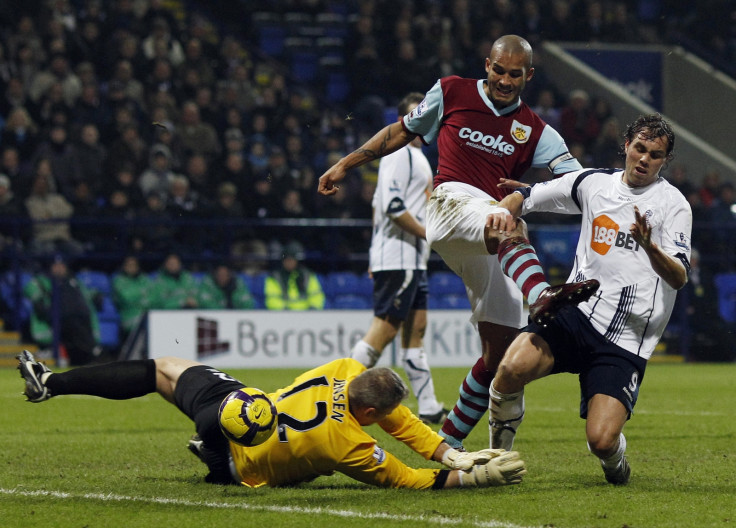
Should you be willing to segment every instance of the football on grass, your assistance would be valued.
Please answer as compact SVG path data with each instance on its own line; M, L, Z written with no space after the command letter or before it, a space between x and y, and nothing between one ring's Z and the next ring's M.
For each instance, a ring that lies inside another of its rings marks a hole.
M230 441L247 447L259 445L267 440L277 427L277 412L272 400L262 391L251 386L231 392L223 401L220 406L218 415L220 427L223 433Z

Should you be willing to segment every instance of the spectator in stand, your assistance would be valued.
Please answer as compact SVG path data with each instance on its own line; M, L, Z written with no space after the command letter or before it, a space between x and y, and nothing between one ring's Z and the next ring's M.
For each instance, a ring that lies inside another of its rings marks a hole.
M25 219L27 215L22 204L11 189L11 181L6 174L0 173L0 249L4 248L8 245L15 242L22 243L25 230L24 226L18 222Z
M592 159L593 167L603 167L622 168L622 161L620 155L620 139L622 132L619 120L615 117L610 117L603 122L599 136L596 139L592 147Z
M320 283L316 274L299 262L304 256L302 245L295 241L292 241L284 247L281 268L273 272L266 278L264 286L265 305L268 310L322 310L325 305L325 296Z
M148 157L148 147L142 139L137 126L133 123L129 123L122 126L118 138L111 143L106 164L106 172L113 174L120 167L125 165L131 166L134 174L139 174L147 167Z
M76 184L82 180L82 173L73 144L69 141L67 128L61 124L56 124L51 127L47 140L42 142L34 153L33 160L46 159L50 162L56 185L56 189L68 200L72 200Z
M137 221L133 230L133 249L138 252L153 252L168 251L172 249L175 230L172 226L172 218L166 208L166 204L162 196L156 192L150 192L146 197L144 206L137 211Z
M16 148L22 160L30 160L41 141L38 129L26 108L21 106L13 108L6 118L5 125L0 136L0 143L4 148L11 147Z
M703 177L699 192L704 208L711 208L718 196L719 190L721 183L721 174L716 170L708 170Z
M193 275L183 268L180 256L176 253L170 253L165 260L152 282L150 292L150 309L189 309L198 307L197 297L198 285Z
M211 213L212 218L223 221L219 228L214 230L209 234L208 241L208 245L215 251L229 254L232 244L239 239L249 237L252 233L252 229L240 227L236 224L245 216L244 208L238 197L238 190L236 185L230 181L225 181L218 186L216 200L213 206Z
M4 85L0 83L0 87L2 99L0 99L0 116L7 118L12 110L19 107L25 107L31 103L27 96L21 79L17 75L10 78Z
M74 156L79 167L79 174L80 180L86 182L90 187L95 195L99 195L102 190L102 184L104 176L104 165L107 155L107 149L99 141L100 136L98 127L94 124L90 123L86 123L81 128L79 135L79 139L74 146Z
M150 277L141 270L139 259L133 255L127 255L124 260L118 272L112 278L112 291L113 301L118 311L120 318L120 336L122 342L135 329L150 307L150 300L152 281Z
M188 101L183 104L180 119L176 129L186 153L190 155L194 153L202 154L212 159L220 153L221 147L214 127L208 123L203 122L200 117L199 106L193 101Z
M559 129L561 116L561 111L556 104L556 97L554 91L551 89L542 89L538 96L536 105L531 109L534 111L548 124L555 129Z
M24 200L30 192L30 187L32 183L30 176L29 163L21 161L18 150L13 146L4 146L1 151L0 158L0 172L6 175L10 180L12 188L20 200Z
M36 166L31 193L25 201L25 207L32 222L32 232L29 244L30 252L38 254L46 254L61 253L67 255L77 255L83 252L82 244L72 238L70 219L73 214L73 208L70 202L62 195L56 192L51 165L48 159L42 158L36 162Z
M65 349L72 366L88 364L100 356L102 351L99 345L99 324L93 299L94 293L87 289L71 272L64 258L57 255L52 261L47 272L35 275L24 287L24 294L32 303L30 327L31 335L37 344L48 347L53 343L54 313L58 309L59 340Z
M200 198L210 201L217 182L215 181L216 175L210 172L210 163L204 155L200 154L195 154L185 159L184 174L188 179L191 190L199 195Z
M138 185L145 196L154 191L162 196L168 196L172 181L178 175L171 169L171 151L165 145L157 144L151 148L148 168L143 172L138 180Z
M600 129L600 124L597 120L590 103L590 98L587 92L581 89L575 89L569 93L568 103L561 109L560 124L560 133L568 143L580 143L588 150L598 136Z
M132 165L128 164L123 164L114 171L112 181L108 181L104 182L102 194L109 197L114 191L122 191L127 195L129 204L133 209L137 209L143 207L145 203L145 198L137 182Z
M254 309L255 301L243 279L234 273L232 269L225 264L219 264L207 275L201 281L198 293L198 308L203 309Z
M46 93L55 85L60 85L64 103L69 107L73 106L81 94L82 88L81 82L79 78L70 66L69 58L64 53L56 53L50 59L47 68L38 72L33 78L32 82L29 88L29 94L32 101L39 102Z

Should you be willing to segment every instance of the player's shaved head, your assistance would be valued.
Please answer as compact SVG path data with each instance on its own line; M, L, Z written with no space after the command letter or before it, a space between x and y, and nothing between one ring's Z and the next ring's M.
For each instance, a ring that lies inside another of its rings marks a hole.
M491 50L491 57L495 54L507 53L513 55L524 55L526 59L525 63L527 69L532 68L532 58L533 54L531 45L523 38L517 35L504 35L496 40L493 44Z

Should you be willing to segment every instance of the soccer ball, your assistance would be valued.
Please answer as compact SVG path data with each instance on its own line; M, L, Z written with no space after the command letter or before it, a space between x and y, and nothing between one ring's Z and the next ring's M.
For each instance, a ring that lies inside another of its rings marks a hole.
M263 391L252 387L245 387L229 394L220 405L218 416L220 427L223 433L230 441L246 447L255 446L265 442L272 434L277 426L277 411L272 401Z

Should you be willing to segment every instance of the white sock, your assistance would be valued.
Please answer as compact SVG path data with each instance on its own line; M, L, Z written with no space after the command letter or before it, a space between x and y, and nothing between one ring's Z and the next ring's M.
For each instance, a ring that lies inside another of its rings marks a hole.
M619 444L617 449L615 453L605 459L601 458L601 463L603 467L610 468L615 468L619 466L622 460L625 453L627 444L626 439L623 433L621 433L619 439Z
M402 364L410 383L413 392L418 401L418 413L421 415L430 415L435 414L442 410L442 405L437 401L430 370L423 348L401 348L402 360Z
M367 368L372 368L376 364L382 354L363 340L359 340L354 346L351 351L351 357L361 363Z
M502 394L496 390L492 381L489 389L490 401L490 417L489 424L491 443L491 447L509 450L512 449L516 432L523 419L525 410L524 395L524 390L510 394Z

